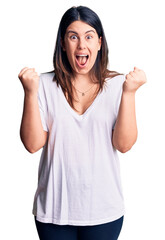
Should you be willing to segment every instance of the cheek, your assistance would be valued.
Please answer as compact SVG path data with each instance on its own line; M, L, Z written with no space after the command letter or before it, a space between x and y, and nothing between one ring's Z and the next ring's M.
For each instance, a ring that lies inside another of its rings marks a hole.
M97 57L98 53L98 48L94 48L93 50L92 48L92 58L94 61Z
M94 42L93 45L92 43L90 47L92 55L98 56L97 55L99 50L99 46L98 42Z
M70 49L67 49L66 52L67 57L69 61L69 63L72 59L72 53Z
M72 59L74 55L74 50L73 46L68 45L66 51L68 58L68 59Z

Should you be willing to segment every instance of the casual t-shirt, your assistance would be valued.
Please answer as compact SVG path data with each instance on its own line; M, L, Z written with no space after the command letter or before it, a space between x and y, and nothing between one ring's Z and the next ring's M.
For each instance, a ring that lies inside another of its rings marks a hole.
M113 221L124 215L124 203L121 184L119 160L116 149L112 146L112 130L115 126L116 119L118 114L122 92L122 86L125 79L125 75L121 75L111 78L107 78L103 91L98 94L93 102L83 114L79 115L69 104L65 97L60 84L58 88L55 81L53 81L54 73L42 73L40 77L38 95L38 100L43 129L48 132L48 139L42 151L39 167L38 178L38 185L34 199L33 213L38 221L46 223L52 223L62 225L97 225Z

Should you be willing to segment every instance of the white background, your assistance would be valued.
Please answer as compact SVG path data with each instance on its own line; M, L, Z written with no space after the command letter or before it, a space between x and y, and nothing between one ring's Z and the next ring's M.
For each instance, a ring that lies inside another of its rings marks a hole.
M69 7L81 5L88 6L98 14L102 22L108 42L110 69L127 74L135 66L144 70L147 77L148 82L136 91L136 110L138 130L138 140L129 152L124 154L118 153L120 158L123 189L125 199L126 211L124 223L119 240L128 240L165 239L164 225L165 205L165 156L164 151L165 147L165 116L164 112L165 94L165 79L164 68L165 44L164 25L165 19L163 1L128 0L104 1L86 0L80 1L70 0L50 1L12 0L2 2L0 8L1 38L0 51L1 69L0 92L1 133L0 144L1 149L0 166L0 238L5 240L12 239L23 240L38 239L32 212L33 197L37 186L37 177L39 160L41 151L31 154L26 151L19 138L19 130L22 114L24 94L18 75L23 67L34 67L38 73L54 70L52 61L57 31L61 17Z

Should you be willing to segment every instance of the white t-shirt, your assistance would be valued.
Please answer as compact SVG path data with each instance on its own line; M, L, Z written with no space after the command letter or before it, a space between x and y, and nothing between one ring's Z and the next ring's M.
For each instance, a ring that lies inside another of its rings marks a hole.
M43 128L48 134L48 140L43 148L40 161L38 177L38 185L34 199L33 212L39 222L52 223L62 225L94 225L106 223L117 219L124 215L124 203L120 175L120 169L117 151L113 146L111 141L112 133L116 120L120 104L122 92L122 86L125 79L125 75L120 75L106 80L106 85L101 93L101 90L84 114L80 115L71 108L64 95L61 86L57 87L56 81L52 81L54 74L53 72L40 74L40 78L38 94L38 99Z

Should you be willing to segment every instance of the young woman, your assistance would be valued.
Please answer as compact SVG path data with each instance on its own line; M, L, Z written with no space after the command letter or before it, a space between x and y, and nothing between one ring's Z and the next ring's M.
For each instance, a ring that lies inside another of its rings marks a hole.
M34 68L23 68L18 76L22 83L25 93L24 108L20 130L20 134L23 144L29 152L34 153L43 147L39 168L38 186L34 199L33 212L38 233L41 240L116 240L121 232L124 214L124 207L117 150L124 153L131 149L137 138L137 129L135 113L135 91L146 82L145 72L135 67L127 76L107 69L108 59L108 50L103 28L100 20L96 13L86 7L81 6L68 9L63 16L59 26L53 60L54 68L53 72L42 73L39 77Z

